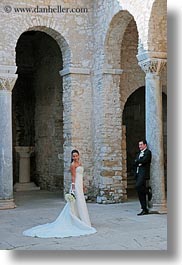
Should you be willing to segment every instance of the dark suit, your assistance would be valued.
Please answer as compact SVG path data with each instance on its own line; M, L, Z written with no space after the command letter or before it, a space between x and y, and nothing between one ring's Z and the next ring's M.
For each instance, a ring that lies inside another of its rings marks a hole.
M136 189L138 193L138 197L141 205L141 207L144 211L147 210L146 195L147 194L146 181L150 179L150 169L151 157L151 152L149 149L145 149L145 151L138 153L136 158L135 161L135 169L136 185Z

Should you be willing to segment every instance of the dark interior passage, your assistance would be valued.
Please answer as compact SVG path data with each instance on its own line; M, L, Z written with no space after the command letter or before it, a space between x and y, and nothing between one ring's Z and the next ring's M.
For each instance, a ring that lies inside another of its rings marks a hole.
M135 188L135 181L133 169L133 162L138 151L138 140L145 138L145 87L141 87L131 94L126 103L123 113L123 124L126 125L126 138L127 160L127 193L128 197L136 195ZM166 190L167 188L167 169L166 171L167 165L167 97L163 92L162 96L163 110L163 128L164 150L164 162L165 180Z
M46 33L38 31L27 31L21 35L17 43L16 50L16 58L18 78L13 90L13 146L35 146L35 151L31 158L31 180L33 181L43 189L52 190L63 189L63 161L58 159L58 154L63 154L63 109L62 96L63 92L62 79L59 72L63 67L61 51L56 41ZM18 156L14 149L14 183L18 181Z

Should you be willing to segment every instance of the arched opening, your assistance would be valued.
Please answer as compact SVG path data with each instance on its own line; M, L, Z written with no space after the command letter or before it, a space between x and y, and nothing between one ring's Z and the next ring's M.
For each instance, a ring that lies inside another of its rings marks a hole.
M103 124L104 125L100 134L102 138L102 143L104 143L104 148L102 148L101 157L100 176L100 195L99 200L102 201L109 200L107 201L118 202L125 201L127 198L126 192L127 186L126 157L125 128L122 123L122 114L127 97L138 87L142 86L144 83L144 74L138 64L136 56L137 54L138 40L138 31L135 19L129 11L123 10L115 14L110 23L106 36L104 47L104 75L103 82L102 105Z
M127 165L127 197L129 198L132 196L136 196L135 187L135 179L133 169L133 164L136 154L138 151L138 141L143 138L145 138L145 88L141 87L131 94L127 100L127 101L124 108L123 115L123 123L126 127L126 143Z
M123 123L126 127L126 146L127 168L127 198L131 198L136 196L135 185L135 180L133 168L133 163L135 158L138 151L138 140L145 138L145 87L140 87L128 97L127 101L126 101L123 113ZM167 98L166 94L162 93L163 113L163 128L164 150L164 158L165 180L165 185L167 189L167 172L166 168L167 160Z
M13 89L13 146L34 146L34 152L30 159L30 175L31 181L35 182L41 189L50 190L63 190L63 177L64 173L63 166L63 160L58 160L58 154L63 154L63 103L62 99L63 95L63 83L59 72L63 67L62 53L56 41L49 35L41 31L27 31L22 34L18 40L16 48L16 59L18 79ZM19 157L14 148L14 183L19 182Z

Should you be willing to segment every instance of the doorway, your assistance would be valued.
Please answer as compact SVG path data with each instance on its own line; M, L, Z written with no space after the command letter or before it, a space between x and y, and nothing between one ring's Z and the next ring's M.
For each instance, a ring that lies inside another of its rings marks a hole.
M12 95L13 123L13 147L18 146L34 146L34 152L31 158L31 165L30 169L31 181L35 182L41 189L48 190L63 190L64 177L64 169L63 161L58 159L58 154L63 154L63 94L63 83L59 71L63 69L62 53L56 41L51 36L44 32L38 31L27 31L22 34L18 40L16 48L16 61L18 78L14 87ZM18 182L19 170L19 158L14 148L13 153L13 167L14 183Z
M145 138L145 87L140 87L131 94L126 101L123 113L123 123L126 127L126 146L127 168L127 197L130 198L137 196L135 189L135 180L133 167L133 163L135 158L138 151L138 141ZM163 115L163 131L164 153L164 163L165 185L167 191L167 169L166 171L167 165L167 98L166 94L162 93Z

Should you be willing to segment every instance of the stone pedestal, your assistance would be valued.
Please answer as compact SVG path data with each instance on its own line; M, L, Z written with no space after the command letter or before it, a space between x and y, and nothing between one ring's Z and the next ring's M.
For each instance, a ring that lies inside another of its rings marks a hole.
M19 183L16 183L14 186L14 190L17 191L25 191L34 190L38 190L41 189L34 184L36 183L30 182L30 157L31 155L34 151L34 147L28 146L16 146L15 149L16 151L19 155L20 160L19 161Z
M5 66L0 66L0 209L11 209L16 207L13 198L13 185L12 162L12 124L11 95L12 95L11 91L13 87L17 77L14 73L17 67Z
M163 213L167 212L166 200L165 191L164 164L163 139L162 109L162 90L160 78L160 73L162 69L166 62L163 60L158 59L154 58L156 59L151 59L147 60L141 65L143 70L146 72L146 138L148 142L149 149L152 151L151 176L151 180L150 180L152 188L153 195L152 200L152 206L151 212Z

